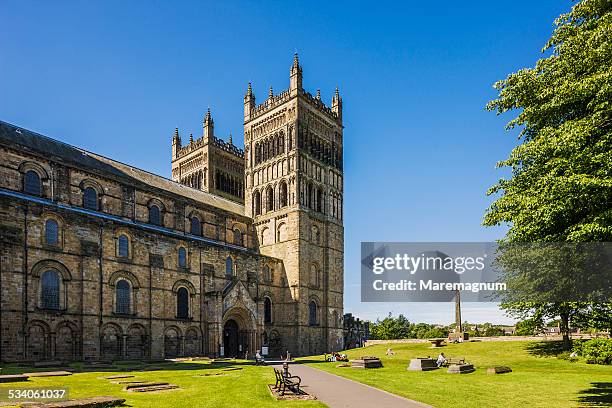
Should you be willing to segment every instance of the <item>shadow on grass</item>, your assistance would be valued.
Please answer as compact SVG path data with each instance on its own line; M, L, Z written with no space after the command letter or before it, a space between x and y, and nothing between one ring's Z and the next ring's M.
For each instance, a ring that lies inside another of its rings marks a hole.
M527 352L532 355L538 357L552 357L556 356L564 351L562 341L540 341L542 342L527 343L526 348Z
M580 391L580 396L578 397L578 401L581 407L593 407L612 406L612 383L608 382L594 382L589 389Z
M98 367L81 363L66 364L66 367L25 367L17 365L9 365L2 367L2 374L20 374L30 372L58 371L67 369L71 370L75 373L113 373L118 372L122 373L133 372L179 371L196 370L227 369L227 368L256 365L254 361L235 361L223 361L202 363L186 362L170 362L148 363L136 364L132 366L123 362L117 362L111 367Z

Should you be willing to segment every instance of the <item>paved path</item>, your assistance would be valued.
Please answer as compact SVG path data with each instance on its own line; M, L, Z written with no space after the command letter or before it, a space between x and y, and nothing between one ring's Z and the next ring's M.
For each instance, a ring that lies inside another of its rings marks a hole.
M332 408L363 408L367 407L388 408L418 408L431 407L427 405L391 394L385 391L351 380L302 364L290 364L289 369L291 374L301 377L301 382L304 386L304 390ZM275 366L275 368L282 368L282 366Z

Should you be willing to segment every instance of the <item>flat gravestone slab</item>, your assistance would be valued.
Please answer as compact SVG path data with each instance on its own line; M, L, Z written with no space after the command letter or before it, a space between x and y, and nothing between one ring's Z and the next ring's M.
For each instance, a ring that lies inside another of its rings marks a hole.
M373 368L379 368L383 366L381 361L379 358L375 357L371 357L367 356L369 357L363 357L360 359L355 360L351 360L351 367L356 368L362 368L366 369Z
M176 385L172 384L168 384L166 385L152 386L131 388L128 392L152 392L170 390L176 389L180 388Z
M512 369L510 367L504 366L497 366L493 367L487 368L487 374L501 374L508 373L512 372Z
M426 371L435 370L439 368L437 365L435 360L431 358L416 358L411 360L407 370L414 371Z
M44 371L40 372L24 373L24 375L31 377L48 377L63 376L67 376L72 375L72 372L66 371Z
M19 382L27 381L29 376L20 374L16 374L14 375L0 375L0 383Z
M472 364L455 364L449 366L447 373L452 374L464 374L474 372L475 370Z
M125 402L126 399L107 396L101 396L97 397L88 398L71 400L41 403L27 403L21 404L21 407L36 408L103 408L121 405Z
M131 378L136 377L133 375L114 375L110 376L104 377L106 379L110 379L108 380L115 379Z
M165 382L146 382L144 383L140 383L128 385L125 388L126 391L130 391L132 389L136 388L149 387L162 386L169 385L169 383Z

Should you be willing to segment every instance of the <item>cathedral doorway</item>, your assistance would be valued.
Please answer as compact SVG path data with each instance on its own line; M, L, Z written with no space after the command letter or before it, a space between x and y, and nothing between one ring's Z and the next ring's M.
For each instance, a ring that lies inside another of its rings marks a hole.
M224 343L224 353L226 357L237 357L241 344L239 344L239 329L238 325L236 321L231 319L225 323L224 328L223 335Z

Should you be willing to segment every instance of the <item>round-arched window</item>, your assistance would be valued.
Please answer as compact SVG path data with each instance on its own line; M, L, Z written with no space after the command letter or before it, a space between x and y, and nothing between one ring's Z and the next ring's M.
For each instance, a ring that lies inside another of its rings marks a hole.
M118 256L121 257L128 258L129 256L129 241L127 236L125 235L120 235L118 238Z
M60 306L60 282L59 273L54 270L47 270L42 274L41 279L41 307L44 309L53 309L57 310Z
M59 245L59 229L57 221L52 219L48 219L45 223L45 243L49 245Z
M24 180L24 192L28 194L36 195L40 196L42 192L40 176L36 171L30 170L25 173Z
M271 300L269 297L265 297L264 302L264 323L271 323L272 321L272 307Z
M180 287L177 292L177 318L181 318L185 319L189 317L189 293L185 287Z
M178 250L178 259L179 267L184 268L186 268L187 264L187 257L186 250L184 247L180 247Z
M234 275L234 271L233 262L232 258L228 256L226 260L226 277L228 278L232 278Z
M190 230L192 235L194 235L201 236L202 234L201 222L200 221L197 217L192 217L190 221L191 226Z
M314 300L309 302L309 325L314 326L312 325L317 325L317 305L315 301Z
M154 225L161 225L161 213L160 208L156 205L154 204L149 207L149 223L153 224Z
M97 192L94 188L90 187L86 187L83 192L83 207L92 210L98 210L98 196Z
M122 279L117 282L116 287L116 312L119 314L129 314L131 310L131 291L130 284L126 280Z

